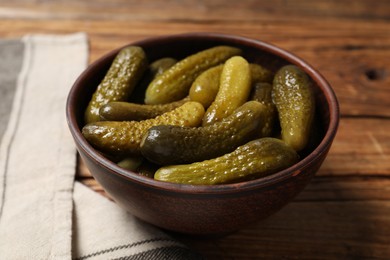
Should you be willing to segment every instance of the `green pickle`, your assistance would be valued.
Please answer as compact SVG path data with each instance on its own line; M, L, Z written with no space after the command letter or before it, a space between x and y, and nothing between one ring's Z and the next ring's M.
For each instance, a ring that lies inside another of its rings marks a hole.
M281 129L281 137L285 142L297 151L300 151L304 149L308 143L312 126L315 110L315 102L310 79L301 69L294 65L288 65L283 67L276 73L273 84L273 100L276 106L278 112Z
M167 112L155 118L141 121L102 121L88 124L82 128L82 133L89 143L101 152L114 155L140 155L140 144L143 136L150 127L163 124L185 126L196 126L200 125L204 112L204 108L200 103L190 101L177 108L169 112Z
M163 73L172 66L177 63L177 60L173 58L169 57L165 57L154 61L150 64L147 70L144 74L145 74L142 78L139 83L134 90L129 99L130 102L135 103L144 103L145 95L145 91L147 87L151 82L154 78Z
M236 109L247 101L251 90L251 74L249 64L245 59L240 56L234 56L226 61L222 70L219 89L214 101L207 109L203 121L203 126L209 125L218 121L220 121L231 114Z
M251 63L250 66L251 76L252 80L252 84L260 82L265 82L272 83L273 79L273 75L271 71L260 65L259 64Z
M162 125L151 127L144 136L141 142L141 152L144 157L153 162L162 165L189 163L197 161L201 161L219 156L232 151L241 145L253 139L258 136L259 129L264 121L265 110L265 106L255 101L249 101L237 109L233 114L219 122L208 126L196 128Z
M256 139L241 146L232 152L216 158L190 164L175 165L162 167L155 172L154 179L168 182L184 184L199 185L207 185L231 183L254 179L266 176L274 173L289 167L298 161L299 157L295 150L290 147L280 140L268 137L266 138Z
M138 174L149 178L154 178L154 175L158 168L160 168L161 167L157 165L150 162L146 160L144 160L141 164L136 170Z
M154 78L162 74L167 70L177 63L177 60L173 58L169 57L166 57L159 59L151 63L149 67L152 78Z
M233 56L241 54L241 50L235 47L223 46L217 46L191 55L178 62L163 73L155 78L149 85L146 90L145 97L145 104L160 104L172 102L183 98L187 96L192 83L202 72L212 67L222 63Z
M191 86L189 93L190 99L194 101L200 102L205 108L208 108L214 100L218 92L220 83L220 79L224 64L222 64L211 68L205 71L197 77Z
M142 48L137 46L130 46L123 49L118 53L104 78L98 86L90 101L86 110L84 119L86 124L99 121L100 120L99 113L100 107L112 101L123 101L127 100L134 88L141 78L147 68L148 64L146 56Z
M191 100L199 102L203 104L206 109L211 105L215 98L218 92L220 85L220 79L224 64L222 64L207 70L197 77L193 83L190 89L189 95ZM251 75L252 85L261 82L267 82L272 83L273 76L271 71L257 64L251 63L249 67Z
M137 157L135 156L131 157L127 157L123 159L117 163L118 166L131 171L136 171L138 168L142 163L144 159L140 156Z
M272 100L272 91L273 87L272 84L265 82L256 82L253 87L250 99L254 100L259 102L265 106L265 113L263 126L261 130L261 136L263 137L272 136L274 131L274 126L277 120L277 111L275 106Z
M149 119L153 118L166 112L168 112L180 106L189 101L189 98L184 98L184 99L177 101L165 104L157 105L151 105L141 104L126 102L121 101L111 102L101 107L99 113L101 121L137 121Z

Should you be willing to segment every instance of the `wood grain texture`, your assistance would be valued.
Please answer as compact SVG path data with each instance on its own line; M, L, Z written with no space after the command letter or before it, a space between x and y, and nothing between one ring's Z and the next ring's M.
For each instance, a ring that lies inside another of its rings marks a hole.
M291 203L269 219L222 238L203 239L171 234L210 259L381 259L390 259L390 58L390 2L386 0L371 1L367 0L322 0L314 1L302 0L292 1L278 0L272 1L234 0L196 1L192 0L176 1L94 0L65 0L47 1L25 0L3 0L0 4L0 38L14 38L30 33L70 33L81 31L87 32L90 39L91 62L111 50L137 40L159 35L205 31L240 35L265 41L290 51L305 60L323 74L333 87L339 100L342 115L339 130L328 157L316 176L301 194ZM104 191L93 179L81 161L78 170L78 180L105 196Z
M387 259L389 255L388 236L390 230L387 225L390 206L389 202L377 201L334 201L324 202L293 202L271 218L256 225L220 239L210 239L206 241L185 237L180 238L197 250L202 252L210 259Z

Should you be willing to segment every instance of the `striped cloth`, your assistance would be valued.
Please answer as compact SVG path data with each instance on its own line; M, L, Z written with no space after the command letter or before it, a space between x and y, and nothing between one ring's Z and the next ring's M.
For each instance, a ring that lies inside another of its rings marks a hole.
M86 34L78 33L69 35L30 35L17 40L0 40L0 224L0 259L200 259L201 257L159 230L138 220L108 200L79 183L74 181L76 166L76 150L67 126L65 116L65 101L73 82L86 66L88 59L88 43Z

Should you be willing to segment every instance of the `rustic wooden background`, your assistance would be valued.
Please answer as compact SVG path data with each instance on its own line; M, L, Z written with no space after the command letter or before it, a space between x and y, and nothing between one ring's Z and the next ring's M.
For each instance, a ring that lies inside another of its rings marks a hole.
M295 53L319 70L334 88L341 106L341 120L338 133L328 157L314 179L294 201L269 219L225 237L216 239L203 239L174 235L180 240L210 259L277 259L281 258L318 259L390 259L390 0L324 0L310 1L300 0L292 1L284 0L264 1L246 0L184 1L86 0L0 0L0 38L14 38L30 33L49 33L58 34L82 31L87 33L90 40L91 62L110 50L131 42L152 36L190 32L206 31L241 35L265 41ZM104 193L81 163L78 179L98 192Z

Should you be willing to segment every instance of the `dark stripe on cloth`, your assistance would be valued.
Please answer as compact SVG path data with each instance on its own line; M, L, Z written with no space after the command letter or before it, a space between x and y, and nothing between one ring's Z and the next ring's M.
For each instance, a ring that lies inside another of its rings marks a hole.
M12 109L12 105L16 88L17 80L19 74L22 66L23 61L24 49L24 43L19 40L0 40L0 141L1 141L9 120L10 114Z
M116 260L147 260L151 259L166 260L199 260L206 259L201 256L201 255L182 247L173 246L171 247L165 247L156 249L133 255L117 258L113 259Z
M140 257L135 259L171 259L175 260L188 259L192 260L193 259L202 259L188 249L183 247L173 246L162 247L157 249L151 250L141 253L129 256L122 259L133 259L128 257ZM150 243L168 241L177 242L169 238L153 238L129 244L117 246L115 247L109 248L92 253L75 259L76 260L83 260L87 259L106 254L120 250L139 246ZM150 257L160 255L162 258L143 258L144 253ZM191 255L193 258L187 258ZM186 258L182 258L182 256L186 256ZM196 255L198 258L194 258ZM168 258L164 258L165 256ZM123 258L119 258L117 259L121 259ZM169 249L171 250L164 250Z

